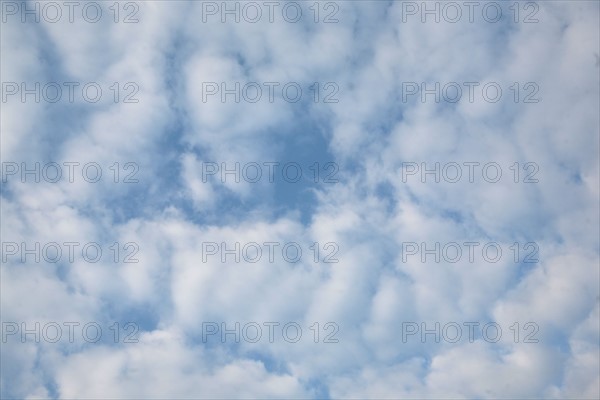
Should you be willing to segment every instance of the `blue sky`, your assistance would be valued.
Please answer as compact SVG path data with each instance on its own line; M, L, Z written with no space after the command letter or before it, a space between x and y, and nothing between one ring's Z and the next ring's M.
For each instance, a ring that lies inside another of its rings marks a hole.
M600 396L599 158L600 10L598 1L476 2L473 9L461 2L356 1L277 1L272 11L265 2L137 1L77 3L71 21L64 3L2 1L1 46L1 300L2 344L0 391L1 398L593 398ZM46 101L54 92L45 89L53 81L64 90L56 102ZM448 101L444 87L463 90L457 102ZM62 178L52 183L50 162L61 166ZM59 261L47 262L53 254L53 242L63 251ZM97 102L86 100L98 86L103 91ZM240 9L239 22L223 8ZM254 326L262 328L259 340L251 340ZM288 100L298 87L302 92L298 102ZM72 261L67 243L78 243ZM452 340L455 325L462 328L459 340ZM498 87L503 91L498 101L490 101ZM455 165L460 166L461 178L453 181ZM238 175L220 173L238 165ZM298 167L303 177L291 183ZM258 165L262 177L252 183ZM69 81L76 85L70 102ZM103 176L93 181L97 165ZM453 261L457 245L463 256ZM91 263L97 247L103 254ZM257 86L263 95L252 101ZM294 341L296 325L303 335ZM52 340L57 325L61 339Z

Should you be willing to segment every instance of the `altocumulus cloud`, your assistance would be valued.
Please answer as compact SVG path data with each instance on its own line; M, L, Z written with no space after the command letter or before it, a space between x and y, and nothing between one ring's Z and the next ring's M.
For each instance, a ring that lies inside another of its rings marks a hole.
M592 398L600 397L599 66L599 3L594 1L443 2L371 1L285 1L268 2L154 1L88 2L1 1L1 79L2 237L1 292L2 341L0 394L2 398Z

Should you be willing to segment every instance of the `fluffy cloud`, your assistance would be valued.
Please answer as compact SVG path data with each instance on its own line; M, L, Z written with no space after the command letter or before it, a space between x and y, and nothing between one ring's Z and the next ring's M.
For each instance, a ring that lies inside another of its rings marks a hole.
M259 22L221 20L221 6L249 11L247 3L179 2L175 5L144 1L119 4L119 23L109 3L104 4L102 21L21 22L3 3L2 44L2 155L2 357L1 396L9 398L350 398L449 397L470 398L597 398L600 393L598 346L600 236L598 148L598 3L584 1L519 3L518 24L513 9L503 3L501 21L490 23L477 8L471 23L465 7L460 22L421 20L421 2L355 2L283 3L275 8L271 23L265 5ZM6 94L6 83L95 82L103 88L103 98L95 104L80 97L52 103ZM207 165L279 163L272 183L265 167L259 183L219 172L207 176ZM296 162L303 171L297 183L282 179L282 164ZM11 168L40 162L40 182ZM499 102L487 101L481 89L488 82L503 89ZM48 182L45 166L54 161L63 167L60 182ZM102 258L93 262L79 250L88 242L102 248ZM98 183L82 172L86 163L96 163L103 171ZM63 252L60 262L48 262L47 243L57 243ZM289 82L302 89L302 98L293 103L282 88ZM489 242L502 249L502 256L492 262L482 250ZM101 340L89 340L86 322L102 328ZM446 252L449 242L461 247L462 257L454 262ZM422 97L421 88L434 89L436 82L451 89ZM495 322L503 333L492 341L486 326ZM63 328L57 344L48 339L56 322ZM68 260L66 243L78 242L74 261ZM22 260L21 246L34 250L37 242L41 251ZM296 3L302 8L300 21L288 22ZM73 182L67 180L67 163L77 162ZM447 340L455 325L462 328L460 340ZM459 101L445 101L458 86L463 91ZM78 322L72 343L65 323ZM263 94L256 102L246 100L258 86ZM261 340L246 340L258 325ZM465 243L477 243L472 261ZM462 179L448 179L459 165ZM139 22L122 23L132 11ZM538 23L522 23L533 11ZM134 327L135 343L124 340ZM503 174L493 183L496 164ZM239 84L241 92L222 95ZM469 82L477 82L470 101ZM291 341L297 325L303 334ZM275 243L273 261L267 243ZM439 243L440 261L432 252ZM477 324L470 339L469 322Z

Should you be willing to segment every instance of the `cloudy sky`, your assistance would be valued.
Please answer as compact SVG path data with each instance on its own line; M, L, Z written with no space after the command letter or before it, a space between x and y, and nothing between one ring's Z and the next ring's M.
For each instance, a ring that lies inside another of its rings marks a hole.
M1 1L1 247L1 398L596 398L600 397L599 180L600 7L598 1L414 2L374 0L332 1Z

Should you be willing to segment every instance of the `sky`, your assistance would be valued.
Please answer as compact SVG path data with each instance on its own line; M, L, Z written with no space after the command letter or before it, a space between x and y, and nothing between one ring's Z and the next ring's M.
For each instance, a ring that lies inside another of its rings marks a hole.
M579 398L600 398L600 112L600 3L596 1L227 1L0 1L1 228L0 319L2 323L0 390L1 398L191 398L293 398L297 399L382 398Z

